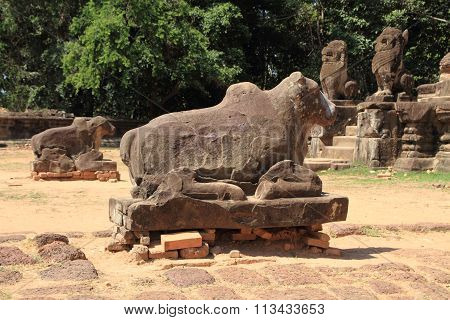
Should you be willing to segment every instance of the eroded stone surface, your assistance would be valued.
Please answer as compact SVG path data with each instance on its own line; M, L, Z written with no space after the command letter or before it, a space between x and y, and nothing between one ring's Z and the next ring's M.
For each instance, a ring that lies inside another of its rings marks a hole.
M3 285L11 285L16 283L22 279L23 277L23 275L18 271L2 269L0 269L0 284Z
M64 235L52 233L43 233L45 234L40 234L35 237L34 240L37 246L40 247L51 243L56 241L61 242L68 244L69 242L68 237Z
M290 265L269 266L265 268L265 272L269 275L271 279L282 285L293 286L303 285L318 284L324 283L324 279L319 272L303 264L288 264Z
M91 262L87 260L76 260L72 261L66 261L60 264L55 264L44 270L40 272L41 279L48 280L62 281L65 280L90 280L98 278L98 274L97 271Z
M256 271L240 267L225 267L227 268L222 268L215 271L219 276L224 282L246 286L265 286L270 284L267 278L263 276Z
M179 287L187 287L196 285L211 284L215 282L214 276L212 276L205 270L197 268L175 268L163 273L171 283Z
M81 250L63 242L55 241L51 243L43 246L39 249L38 253L44 260L48 261L59 262L75 260L86 260L86 256Z
M36 262L33 258L23 252L23 251L16 247L6 247L2 246L1 248L0 246L0 266L13 265L28 264L32 264Z

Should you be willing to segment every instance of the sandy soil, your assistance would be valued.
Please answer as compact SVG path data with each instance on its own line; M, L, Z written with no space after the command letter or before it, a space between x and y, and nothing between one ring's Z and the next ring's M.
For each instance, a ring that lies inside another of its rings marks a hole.
M222 298L263 299L328 299L450 299L450 231L420 233L403 231L379 232L369 235L354 235L331 239L332 246L343 249L343 257L335 258L298 251L285 252L263 241L249 244L220 244L223 253L204 260L155 261L139 265L129 261L130 255L124 252L115 254L103 251L108 238L95 237L91 232L108 229L111 225L108 219L108 197L128 197L130 187L126 168L119 162L117 149L104 150L105 157L118 161L123 180L116 183L92 181L68 182L47 181L35 182L29 178L28 169L32 155L30 149L9 148L0 150L0 234L21 234L27 238L1 242L0 246L16 246L37 260L37 264L21 266L0 266L0 272L17 271L23 275L17 283L0 283L0 299L74 298L99 299L161 298L216 299ZM434 188L431 184L397 183L357 185L351 177L337 178L325 175L323 179L324 191L349 196L350 205L347 223L371 225L392 224L450 223L450 190ZM59 281L43 280L39 273L51 265L41 260L37 254L37 249L31 240L36 233L49 232L69 233L70 243L83 251L99 273L98 279L79 281ZM187 267L194 269L189 269L190 286L184 286L177 281L177 273ZM243 254L243 258L231 259L227 253L232 249L239 249Z

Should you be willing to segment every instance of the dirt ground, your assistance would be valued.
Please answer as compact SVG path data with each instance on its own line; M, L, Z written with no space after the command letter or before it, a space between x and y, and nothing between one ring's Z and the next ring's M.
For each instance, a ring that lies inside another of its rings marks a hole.
M225 299L449 299L450 294L450 175L445 177L447 186L399 181L391 181L360 184L354 176L321 175L324 191L349 196L350 204L347 221L325 227L325 232L352 224L364 226L359 233L331 239L331 245L343 250L343 257L336 258L299 251L286 252L267 242L259 241L247 244L219 243L223 253L200 260L160 260L139 265L129 261L130 255L124 252L113 254L103 250L108 238L95 231L108 230L112 225L108 220L108 198L113 197L128 197L130 186L126 167L120 162L118 149L103 149L106 158L118 161L123 180L116 183L92 181L32 181L29 177L29 163L32 158L32 151L26 148L9 147L0 149L0 242L0 246L17 247L36 260L35 264L0 266L0 299ZM40 259L32 239L37 233L54 232L67 234L72 245L82 250L97 269L98 278L85 280L49 280L42 276L42 272L53 265ZM244 256L239 259L229 259L228 251L238 248Z

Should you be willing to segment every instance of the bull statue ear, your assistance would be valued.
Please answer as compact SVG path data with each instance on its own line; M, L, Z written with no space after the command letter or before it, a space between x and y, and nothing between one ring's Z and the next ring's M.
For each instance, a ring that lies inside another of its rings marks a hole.
M402 34L402 36L404 40L404 45L405 47L408 41L409 33L408 29L405 29Z
M302 75L304 74L299 73L298 75L298 79L297 77L296 82L302 86L304 86L306 83L306 78Z

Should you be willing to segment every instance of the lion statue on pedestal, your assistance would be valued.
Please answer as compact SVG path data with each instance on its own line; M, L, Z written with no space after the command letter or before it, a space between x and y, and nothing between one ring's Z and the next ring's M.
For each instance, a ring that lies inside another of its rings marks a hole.
M372 61L372 71L375 75L378 87L377 92L372 96L393 96L400 93L403 96L412 97L413 77L404 67L403 56L404 49L408 41L408 30L402 31L396 28L388 27L383 30L376 40L375 49L376 53Z
M347 54L347 46L345 42L341 40L333 40L322 50L322 67L320 73L320 80L324 94L331 100L344 99L350 99L355 97L359 89L357 83L349 78L347 72L347 65L348 61Z

